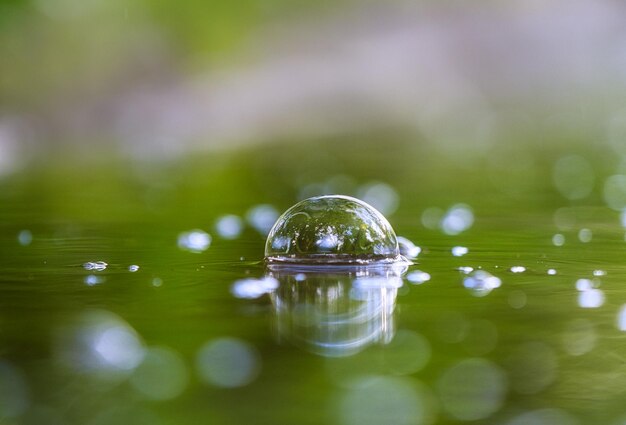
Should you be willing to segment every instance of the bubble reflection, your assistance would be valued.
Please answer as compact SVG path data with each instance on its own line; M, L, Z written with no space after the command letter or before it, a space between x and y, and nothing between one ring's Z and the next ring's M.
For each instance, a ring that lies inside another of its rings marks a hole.
M304 280L297 280L301 277L301 272L288 267L270 268L269 275L280 282L280 286L269 294L274 308L274 330L279 341L287 341L306 350L323 356L334 357L350 356L359 352L369 345L376 343L385 344L392 340L395 333L395 327L393 315L398 288L403 285L402 276L407 267L399 269L391 266L374 268L360 267L353 267L350 271L338 272L315 270L306 272Z

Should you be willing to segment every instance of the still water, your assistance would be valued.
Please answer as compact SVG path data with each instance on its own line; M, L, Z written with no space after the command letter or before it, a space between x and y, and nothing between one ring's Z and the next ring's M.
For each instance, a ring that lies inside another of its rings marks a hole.
M626 206L626 186L618 164L581 147L574 157L566 148L549 151L528 145L522 152L525 163L513 160L508 150L487 157L451 158L401 142L364 149L277 146L227 154L202 155L161 163L132 163L122 159L49 160L2 179L0 197L2 225L0 291L0 415L6 424L321 424L613 424L626 424L626 312L624 227L619 210ZM343 272L264 267L265 237L280 213L300 199L329 192L357 196L376 206L389 220L415 263L401 267L359 268Z

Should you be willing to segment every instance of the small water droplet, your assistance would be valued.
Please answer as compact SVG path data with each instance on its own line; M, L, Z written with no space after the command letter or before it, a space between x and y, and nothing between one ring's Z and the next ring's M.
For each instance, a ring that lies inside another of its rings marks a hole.
M584 228L579 231L578 236L579 240L584 243L589 243L592 239L592 232L590 229Z
M563 246L565 242L565 238L564 235L560 234L555 234L554 236L553 234L552 241L553 245L558 246Z
M408 258L413 259L417 258L421 252L421 248L413 243L413 242L406 238L401 236L397 236L397 240L400 252L400 254Z
M526 271L526 267L522 266L514 266L510 268L510 271L513 273L522 273Z
M131 272L137 272L140 268L140 266L136 265L133 264L128 267L128 270Z
M430 274L419 270L415 270L407 274L406 279L410 282L414 284L421 284L430 280L431 278Z
M456 246L451 249L452 256L459 257L465 255L469 252L468 248L463 246Z
M463 286L471 291L473 295L480 297L487 295L493 290L501 286L501 280L497 277L483 270L478 270L463 279Z
M97 261L95 262L88 262L83 264L83 268L86 270L91 271L103 271L107 268L108 264L106 262L102 261Z
M154 287L158 287L162 286L163 282L161 278L156 277L152 279L152 284Z
M23 230L19 232L18 236L18 240L19 244L23 246L27 246L31 244L33 238L32 233L28 230Z
M196 253L200 253L206 250L210 246L212 238L209 234L201 230L197 229L192 231L183 232L178 235L178 244L179 248L191 252Z
M547 272L548 275L555 275L557 274L557 270L556 270L552 268L550 269L548 269Z

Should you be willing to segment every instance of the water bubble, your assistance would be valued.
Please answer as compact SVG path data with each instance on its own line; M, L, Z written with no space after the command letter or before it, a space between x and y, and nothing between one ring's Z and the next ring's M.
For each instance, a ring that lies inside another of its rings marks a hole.
M588 196L593 189L595 179L593 170L589 162L583 157L576 155L569 155L560 158L556 161L553 171L553 182L558 191L566 198L572 200L582 199Z
M514 273L522 273L526 271L526 267L522 266L512 266L510 269L511 272Z
M249 224L261 234L265 236L269 233L279 215L277 210L273 206L266 204L260 204L252 208L247 212L246 217Z
M229 214L230 215L225 215L218 218L215 224L215 228L217 233L221 238L226 239L236 239L241 233L243 229L243 220L239 217L235 215Z
M105 281L104 277L98 276L91 274L93 275L89 275L84 278L84 283L89 286L94 286L98 284L102 283Z
M388 221L381 214L368 204L354 198L343 196L323 196L307 199L296 204L281 215L272 228L266 242L265 257L271 263L332 264L353 264L388 263L404 260L400 255L396 235Z
M153 278L151 283L153 287L158 287L162 286L163 282L162 278L156 277L154 278Z
M444 233L450 235L456 235L468 229L473 225L474 219L473 213L469 206L462 204L456 204L450 208L442 219L440 225L441 228Z
M604 303L605 299L604 292L599 289L592 288L579 292L578 297L578 303L580 307L585 308L597 308L601 307Z
M128 268L129 271L132 272L137 272L140 268L140 266L136 265L130 265Z
M617 316L617 328L621 331L626 331L626 304L624 304L620 309Z
M189 373L181 356L172 349L164 347L151 347L146 350L145 355L142 362L135 370L130 380L130 383L136 391L145 397L152 400L167 400L172 399L180 395L187 386L189 378Z
M255 299L278 288L279 282L274 278L269 276L258 279L252 278L237 280L231 288L231 292L236 298L251 299Z
M420 247L415 245L413 242L406 238L401 236L397 236L397 240L399 248L400 254L410 259L414 259L417 258L421 251Z
M32 233L28 230L23 230L18 233L18 237L17 237L19 244L23 246L27 246L31 244L33 239Z
M452 256L459 257L464 255L468 253L469 251L467 247L461 246L456 246L451 249Z
M469 358L456 364L444 372L437 384L443 406L446 411L457 419L465 421L472 421L487 418L497 411L501 406L507 391L507 382L505 374L498 366L487 360L479 358Z
M565 238L564 235L560 234L556 234L552 237L552 241L553 245L558 246L563 246L565 242Z
M209 234L201 230L197 229L183 232L178 235L178 247L184 250L195 253L200 253L206 250L210 245L212 239Z
M359 188L358 193L359 198L363 200L367 204L371 205L383 214L389 215L395 212L399 203L399 197L394 188L387 184L378 182L372 182L374 183L369 183Z
M425 282L430 280L431 278L430 274L419 270L416 270L411 272L406 275L406 279L410 282L414 284L421 284Z
M220 338L206 343L198 352L196 358L196 365L200 379L207 384L228 388L242 387L252 382L258 375L260 371L260 357L256 349L245 341L235 338Z
M107 268L108 264L106 262L102 261L97 261L95 262L87 262L83 264L83 268L86 270L91 271L103 271Z
M578 237L581 242L586 243L590 242L592 239L592 232L590 229L584 228L578 232Z
M589 279L582 278L584 279L578 279L575 284L577 290L580 291L584 291L588 290L593 289L594 285L592 281Z
M463 286L471 291L473 295L480 297L487 295L493 290L501 286L501 280L487 272L479 269L463 279Z

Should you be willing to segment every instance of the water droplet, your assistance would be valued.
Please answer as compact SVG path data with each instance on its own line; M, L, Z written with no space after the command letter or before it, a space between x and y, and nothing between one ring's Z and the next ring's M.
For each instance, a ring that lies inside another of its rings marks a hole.
M414 284L421 284L425 282L430 280L431 278L430 274L419 270L415 270L407 274L406 279L410 282Z
M406 238L401 236L397 236L397 240L399 248L400 254L410 259L414 259L417 258L421 251L420 247L415 245L413 242Z
M467 274L471 273L474 269L473 267L467 266L461 266L456 269L462 272L462 273Z
M512 266L510 269L511 272L514 273L522 273L526 271L526 268L523 266Z
M83 268L86 270L93 271L103 271L107 268L108 264L106 262L102 261L98 261L96 262L88 262L83 264Z
M607 272L603 270L598 269L593 271L593 276L598 277L604 276L608 273Z
M235 215L229 214L230 215L225 215L217 219L215 226L216 231L219 236L224 239L236 239L240 235L243 228L243 222L241 218Z
M473 295L480 297L487 295L493 290L501 286L501 280L487 272L479 269L463 279L463 286L471 291Z
M269 293L279 287L279 283L274 277L265 277L258 279L252 278L237 280L231 288L231 292L236 298L253 299L258 298L264 294Z
M578 303L580 307L585 308L596 308L601 307L604 303L605 299L604 292L599 289L590 289L579 292L578 297Z
M365 202L378 210L384 214L391 214L396 211L399 203L399 197L396 191L388 184L377 182L369 183L359 188L357 195Z
M163 282L161 278L156 277L152 279L152 284L154 287L158 287L162 286Z
M292 263L325 265L332 264L357 264L388 263L406 260L400 254L397 239L394 231L386 218L371 206L357 199L345 196L322 196L307 199L296 204L281 215L272 228L266 242L265 251L266 260L271 263Z
M130 265L128 268L129 271L132 272L137 272L140 268L140 266L136 265Z
M458 204L453 206L447 211L440 224L441 229L445 234L452 235L456 235L468 229L473 225L474 219L473 213L469 206L462 204Z
M563 246L565 242L565 238L564 235L560 234L556 234L552 237L552 241L553 245L558 246Z
M200 253L206 250L210 245L212 237L207 233L201 230L196 229L191 231L183 232L178 235L178 246L182 249L191 252L196 253Z
M547 272L548 275L555 275L557 274L557 270L552 268L550 269L548 269Z
M452 256L459 257L464 255L468 253L469 251L467 247L461 246L456 246L451 249Z
M18 240L19 244L23 246L27 246L31 244L33 238L32 233L28 230L23 230L18 233Z
M584 228L578 232L578 237L581 242L586 243L590 242L592 239L592 232L590 229Z
M92 274L93 275L89 275L84 278L84 283L89 286L94 286L98 284L103 283L105 279L103 277L94 275Z
M277 210L273 206L266 204L261 204L252 208L247 212L246 217L248 223L262 235L267 235L277 219L279 215Z

